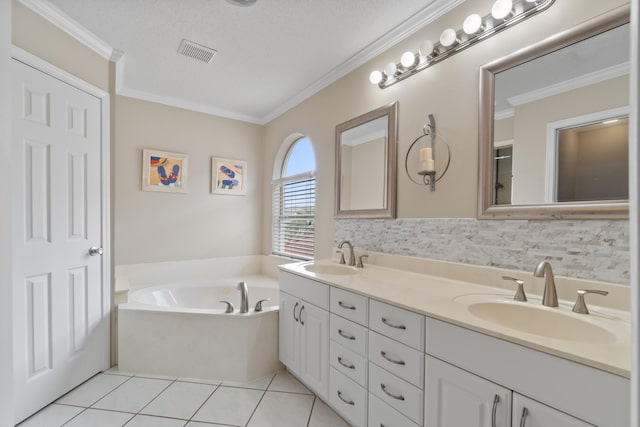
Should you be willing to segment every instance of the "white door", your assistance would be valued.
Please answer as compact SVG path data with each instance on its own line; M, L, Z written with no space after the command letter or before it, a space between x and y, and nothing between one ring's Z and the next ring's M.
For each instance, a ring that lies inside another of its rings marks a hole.
M300 331L297 319L297 312L300 308L300 300L281 291L279 301L280 305L279 316L279 360L291 370L298 375L299 343L299 335Z
M431 427L506 427L511 426L511 391L475 375L427 355L425 363L425 425Z
M513 397L513 426L526 427L590 427L592 425L538 402L518 394L514 392Z
M102 225L101 158L101 103L99 99L18 61L12 60L13 146L13 267L14 353L15 421L20 421L106 367L108 351L104 328L108 328L108 313L103 313L103 263L100 255L91 256L88 249L101 246Z
M301 326L300 347L301 345L300 366L300 377L306 385L320 397L326 399L328 393L329 371L329 313L326 311L303 301L299 313L299 322Z

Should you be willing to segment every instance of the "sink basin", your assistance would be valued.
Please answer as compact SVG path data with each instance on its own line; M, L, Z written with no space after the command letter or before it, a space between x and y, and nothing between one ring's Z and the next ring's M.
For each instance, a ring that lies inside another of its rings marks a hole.
M355 268L349 266L337 264L315 264L311 263L303 266L304 269L309 272L318 274L337 275L352 275L358 272Z
M474 316L489 322L508 328L543 337L585 343L606 343L616 341L616 335L606 329L595 324L588 319L586 315L573 314L566 308L550 308L506 300L495 300L493 301L471 301L467 306L468 311Z

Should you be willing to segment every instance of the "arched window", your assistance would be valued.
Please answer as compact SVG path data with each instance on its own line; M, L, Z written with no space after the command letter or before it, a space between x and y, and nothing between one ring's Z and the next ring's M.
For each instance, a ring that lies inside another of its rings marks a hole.
M315 157L311 141L305 136L294 136L284 142L275 162L272 201L272 253L300 259L312 259L314 255L315 237Z

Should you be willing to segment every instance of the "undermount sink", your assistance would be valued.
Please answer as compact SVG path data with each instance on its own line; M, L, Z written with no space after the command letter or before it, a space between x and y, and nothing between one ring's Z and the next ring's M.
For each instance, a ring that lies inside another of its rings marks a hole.
M606 329L595 324L585 315L571 313L567 308L550 308L511 300L494 298L493 301L486 298L476 298L479 296L468 296L469 298L457 298L459 302L466 303L468 311L477 318L508 328L543 337L577 342L592 343L604 343L616 341L616 335Z
M302 266L306 271L317 274L338 275L350 275L357 274L358 271L353 267L337 264L316 264L313 263Z

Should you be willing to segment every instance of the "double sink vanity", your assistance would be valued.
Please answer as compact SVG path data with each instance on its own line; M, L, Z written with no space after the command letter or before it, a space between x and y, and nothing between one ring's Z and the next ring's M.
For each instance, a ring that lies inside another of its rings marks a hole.
M359 268L329 260L280 265L280 359L292 373L354 426L384 427L447 426L586 426L629 426L630 328L629 312L616 302L622 286L558 279L559 304L556 308L542 305L543 281L528 273L442 263L435 269L433 261L412 259L413 268L398 268L369 264ZM586 296L589 314L577 313L571 310L579 287L610 291L609 296ZM500 277L505 273L522 278L528 301L515 301L516 284ZM385 254L370 254L374 261ZM466 273L455 275L456 269L466 269ZM440 275L431 274L429 270L448 273Z

